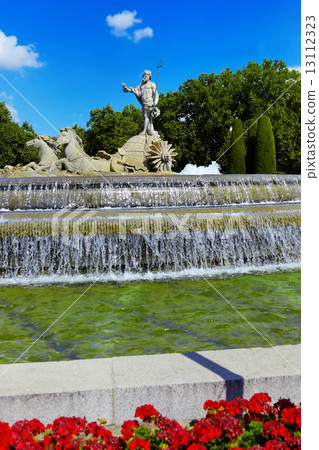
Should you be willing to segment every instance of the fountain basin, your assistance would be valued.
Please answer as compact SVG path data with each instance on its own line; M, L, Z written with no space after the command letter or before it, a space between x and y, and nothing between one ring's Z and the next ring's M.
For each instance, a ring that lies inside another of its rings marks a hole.
M300 205L295 203L276 203L278 204L204 208L137 209L115 210L63 210L52 212L47 211L5 212L1 213L0 234L0 269L2 276L23 275L31 276L56 273L63 274L127 272L160 271L178 271L190 268L207 268L215 266L243 265L247 264L260 266L264 264L283 262L297 262L300 258Z
M11 178L0 178L0 208L12 210L19 209L51 209L74 208L165 207L219 205L231 204L300 201L300 175L203 175L199 176L165 175L150 175L141 175L93 176L88 177L78 176Z

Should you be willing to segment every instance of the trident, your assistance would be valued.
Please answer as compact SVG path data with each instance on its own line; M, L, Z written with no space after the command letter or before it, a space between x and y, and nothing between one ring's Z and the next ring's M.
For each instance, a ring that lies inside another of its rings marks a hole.
M156 86L156 90L154 96L153 104L150 117L150 122L152 126L153 115L153 112L155 107L155 103L157 90L159 77L160 69L163 65L163 61L161 60L160 60L157 65L158 70L157 77ZM146 143L147 141L147 132L146 134Z

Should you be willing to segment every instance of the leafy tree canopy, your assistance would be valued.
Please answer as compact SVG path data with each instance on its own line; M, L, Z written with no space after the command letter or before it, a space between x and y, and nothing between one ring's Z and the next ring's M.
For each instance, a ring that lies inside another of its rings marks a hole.
M300 75L297 71L289 70L283 61L275 60L264 60L262 64L251 62L242 69L238 69L236 73L227 68L217 75L213 73L200 75L198 79L190 79L184 82L177 92L170 92L160 96L159 106L162 114L157 118L156 127L179 152L178 171L188 162L199 165L207 165L218 157L224 171L228 172L230 163L230 151L226 151L231 143L231 133L230 128L234 118L242 120L245 139L248 137L246 131L250 125L252 119L257 120L265 111L272 124L275 140L277 159L277 170L289 173L300 173L300 130L301 112Z
M38 151L35 149L27 149L23 146L27 141L34 138L35 134L33 128L26 121L20 126L12 120L11 114L6 107L5 102L0 102L0 167L4 167L6 165L17 165L18 163L25 165L32 161L38 161Z
M105 150L110 153L115 153L129 138L142 132L143 128L143 121L141 111L133 105L125 106L122 112L117 112L113 110L109 104L101 109L97 108L90 112L90 119L87 123L88 129L86 133L85 139L83 139L83 132L81 137L84 142L87 153L94 156L98 150Z

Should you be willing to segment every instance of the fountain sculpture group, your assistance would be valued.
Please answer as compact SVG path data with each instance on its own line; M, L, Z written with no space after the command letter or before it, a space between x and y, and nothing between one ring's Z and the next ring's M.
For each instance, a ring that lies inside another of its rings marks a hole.
M144 132L130 139L112 156L103 150L98 151L96 157L90 157L84 152L81 139L71 127L62 128L57 140L41 134L26 144L39 150L39 164L31 163L23 168L5 168L0 183L0 276L9 279L18 276L32 278L42 275L55 275L72 276L82 274L88 276L151 272L180 272L191 269L208 269L222 267L258 267L267 264L298 264L300 260L300 175L216 175L190 176L179 175L172 172L174 151L170 145L160 139L153 126L153 117L158 115L156 86L150 80L150 72L144 71L142 83L136 88L127 88L123 82L123 91L134 93L142 105Z
M19 176L71 174L76 175L88 175L94 173L127 173L132 172L143 173L148 172L171 173L176 154L171 145L161 139L159 135L154 129L153 118L161 114L156 105L158 101L158 95L155 83L151 82L151 71L144 70L143 79L138 88L129 88L122 82L123 92L133 92L142 106L142 113L144 121L144 129L142 133L129 139L116 153L110 154L104 150L99 150L94 158L88 155L84 151L82 140L70 126L62 128L57 139L41 134L26 143L26 148L38 148L39 163L32 162L23 167L19 165L15 167L7 166L1 170L0 174ZM59 159L62 147L65 155Z

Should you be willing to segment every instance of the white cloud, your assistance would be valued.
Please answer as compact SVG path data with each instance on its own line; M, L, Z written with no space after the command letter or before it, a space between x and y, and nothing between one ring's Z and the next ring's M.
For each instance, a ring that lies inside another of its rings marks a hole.
M43 66L43 62L38 61L39 54L35 52L32 44L28 45L17 45L17 36L6 36L0 29L0 68L11 70L17 70L23 67L32 67L37 68Z
M299 72L301 72L301 66L297 66L293 67L287 66L287 67L291 72L291 70L295 70Z
M153 37L153 31L151 27L141 28L137 29L132 32L129 28L133 27L142 22L142 19L136 17L137 13L137 10L131 11L125 10L120 13L113 15L109 15L105 18L108 25L111 29L111 33L118 37L125 37L132 40L137 43L144 38L149 38Z
M13 103L12 102L14 97L12 95L8 95L7 95L4 91L0 92L0 102L2 96L5 100L5 104L6 108L10 111L12 118L13 121L19 123L20 123L20 119L17 110L13 107Z
M123 36L129 36L127 29L138 23L142 23L142 19L136 18L137 11L132 11L124 10L124 12L113 15L108 15L106 19L108 26L111 27L111 31L114 35L118 37Z
M4 97L5 99L10 100L12 101L13 99L13 95L8 95L3 91L0 93L0 97Z
M146 28L134 30L134 42L138 43L141 39L145 38L149 38L153 37L153 29L149 27L146 27Z

